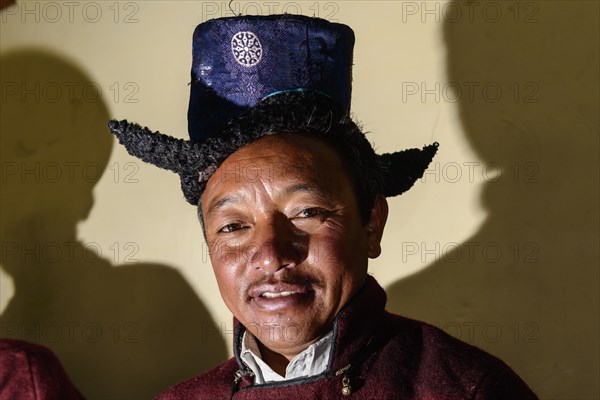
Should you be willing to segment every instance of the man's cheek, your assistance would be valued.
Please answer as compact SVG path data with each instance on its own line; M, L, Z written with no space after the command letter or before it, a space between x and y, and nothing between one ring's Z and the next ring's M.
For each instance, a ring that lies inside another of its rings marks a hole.
M215 265L233 266L240 265L246 265L250 258L253 250L253 246L242 245L236 244L232 245L221 243L215 243L210 248L210 254L211 262Z
M340 249L338 244L330 242L324 241L312 246L309 252L308 257L309 262L313 265L322 267L326 267L333 264L338 264L340 259Z

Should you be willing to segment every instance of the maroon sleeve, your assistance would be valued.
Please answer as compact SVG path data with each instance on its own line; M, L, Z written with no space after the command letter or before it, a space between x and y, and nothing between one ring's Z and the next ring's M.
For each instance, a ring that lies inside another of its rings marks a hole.
M52 400L56 399L67 400L80 400L84 399L69 379L60 362L50 350L41 346L17 340L0 339L0 400Z
M523 400L538 400L538 398L522 379L512 371L509 367L503 364L489 372L483 379L475 393L474 400L504 400L508 399Z

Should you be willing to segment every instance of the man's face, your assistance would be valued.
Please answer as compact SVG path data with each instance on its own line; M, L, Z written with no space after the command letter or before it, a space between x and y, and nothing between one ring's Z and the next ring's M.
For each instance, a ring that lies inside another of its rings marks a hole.
M302 135L279 134L262 138L229 156L209 180L202 196L202 208L211 261L222 297L232 313L263 345L281 354L297 354L329 330L336 315L363 284L367 273L368 257L377 257L380 251L379 243L386 217L374 215L366 226L361 221L353 187L338 155L326 144L315 138ZM378 198L378 204L386 201Z

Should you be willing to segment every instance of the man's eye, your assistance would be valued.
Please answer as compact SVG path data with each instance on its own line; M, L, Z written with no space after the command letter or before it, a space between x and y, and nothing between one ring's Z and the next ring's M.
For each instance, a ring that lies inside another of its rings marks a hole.
M218 233L230 233L243 228L243 225L240 223L231 223L221 227L218 231Z
M297 217L301 218L305 218L320 217L325 216L328 212L329 211L319 208L306 208L308 209L304 209L297 214Z

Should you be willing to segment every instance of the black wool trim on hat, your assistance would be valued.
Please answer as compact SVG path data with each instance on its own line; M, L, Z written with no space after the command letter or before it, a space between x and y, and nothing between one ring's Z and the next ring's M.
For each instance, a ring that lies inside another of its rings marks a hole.
M425 146L421 149L414 148L392 153L385 153L379 156L382 165L385 170L383 187L384 191L383 196L388 197L396 196L405 192L411 188L417 180L421 178L437 152L439 144L435 141L433 144Z
M315 92L303 91L279 94L267 98L229 123L219 135L208 139L202 143L196 143L168 136L126 121L109 121L109 127L130 154L144 161L179 174L183 193L189 204L197 205L208 180L226 158L241 148L267 135L282 133L297 133L312 134L325 140L333 146L343 146L349 136L353 136L366 151L363 156L369 168L380 169L383 175L379 190L387 197L401 194L410 188L421 177L437 151L437 143L418 149L410 149L380 156L376 155L370 143L349 115L327 97Z

